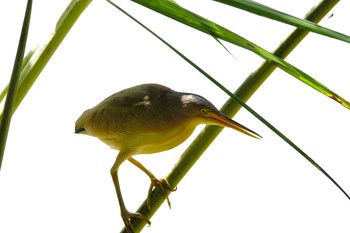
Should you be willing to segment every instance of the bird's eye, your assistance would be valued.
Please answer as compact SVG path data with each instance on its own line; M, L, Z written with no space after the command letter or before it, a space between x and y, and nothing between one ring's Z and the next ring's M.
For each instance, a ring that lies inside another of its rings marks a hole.
M207 115L208 114L208 110L203 108L201 110L200 108L200 113L204 115Z

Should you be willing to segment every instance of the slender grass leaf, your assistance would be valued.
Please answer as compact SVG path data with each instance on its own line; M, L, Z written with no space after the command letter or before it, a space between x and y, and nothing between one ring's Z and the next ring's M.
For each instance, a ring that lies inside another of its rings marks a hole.
M22 63L25 51L30 22L32 6L32 0L28 0L23 23L18 47L11 78L9 85L3 113L3 117L1 117L0 128L0 170L2 164L4 152L5 150L8 132L11 121L12 114L14 110L14 102L16 97L19 79L22 66Z
M324 85L312 78L304 72L301 71L282 59L269 52L261 47L229 30L186 9L180 6L173 1L169 0L133 0L133 1L180 22L216 38L221 39L246 49L255 53L269 62L273 62L276 66L323 94L335 100L350 110L350 103L345 99L328 88Z
M321 26L308 20L302 19L296 17L274 9L260 3L254 1L248 0L213 0L215 1L241 9L252 13L272 19L281 22L298 27L299 28L319 34L339 40L350 43L350 37L346 35L327 28Z

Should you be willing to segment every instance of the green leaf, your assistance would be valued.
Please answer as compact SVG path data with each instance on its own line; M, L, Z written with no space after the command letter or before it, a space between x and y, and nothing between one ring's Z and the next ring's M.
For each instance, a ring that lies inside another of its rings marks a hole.
M32 0L28 0L23 23L16 56L12 73L11 79L9 84L8 91L4 107L3 116L1 117L0 128L0 170L6 145L7 137L11 120L12 114L14 110L14 104L17 92L18 84L19 79L25 50L29 28L32 6Z
M350 43L350 37L346 35L332 30L321 26L308 20L302 19L296 17L274 9L262 4L253 1L247 0L214 0L246 11L262 16L281 22L298 27L299 28L316 33L333 38L349 43ZM338 2L337 0L332 2Z
M335 100L350 110L350 103L345 99L328 88L324 85L280 58L274 55L261 47L246 39L223 27L178 5L174 1L168 0L132 0L138 3L158 12L182 23L212 36L226 41L251 51L255 53L269 62L273 62L276 66L303 82L323 94Z

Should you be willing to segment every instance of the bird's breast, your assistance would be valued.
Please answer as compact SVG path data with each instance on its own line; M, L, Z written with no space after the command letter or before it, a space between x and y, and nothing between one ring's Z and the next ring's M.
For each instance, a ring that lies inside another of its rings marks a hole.
M125 133L121 134L114 138L99 138L104 142L113 148L120 150L129 150L134 152L134 154L149 154L156 153L168 150L173 148L179 145L185 141L193 132L197 125L191 124L182 124L175 127L169 128L165 130L159 129L160 130L144 131L140 131L137 133L131 133L129 134Z

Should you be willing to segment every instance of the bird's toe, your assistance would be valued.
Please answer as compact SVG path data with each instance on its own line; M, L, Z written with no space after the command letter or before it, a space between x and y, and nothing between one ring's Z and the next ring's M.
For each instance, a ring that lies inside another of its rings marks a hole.
M171 209L171 203L168 196L170 192L173 192L177 190L177 187L173 188L172 187L166 179L160 179L160 180L155 178L151 180L151 184L149 190L147 200L147 207L150 212L151 208L151 202L152 192L158 185L164 197L166 197L169 208Z
M139 213L133 213L127 212L126 214L122 215L122 218L124 222L125 227L128 232L129 233L135 233L135 231L132 224L132 219L137 218L142 220L146 222L149 226L151 225L151 221L143 215Z

